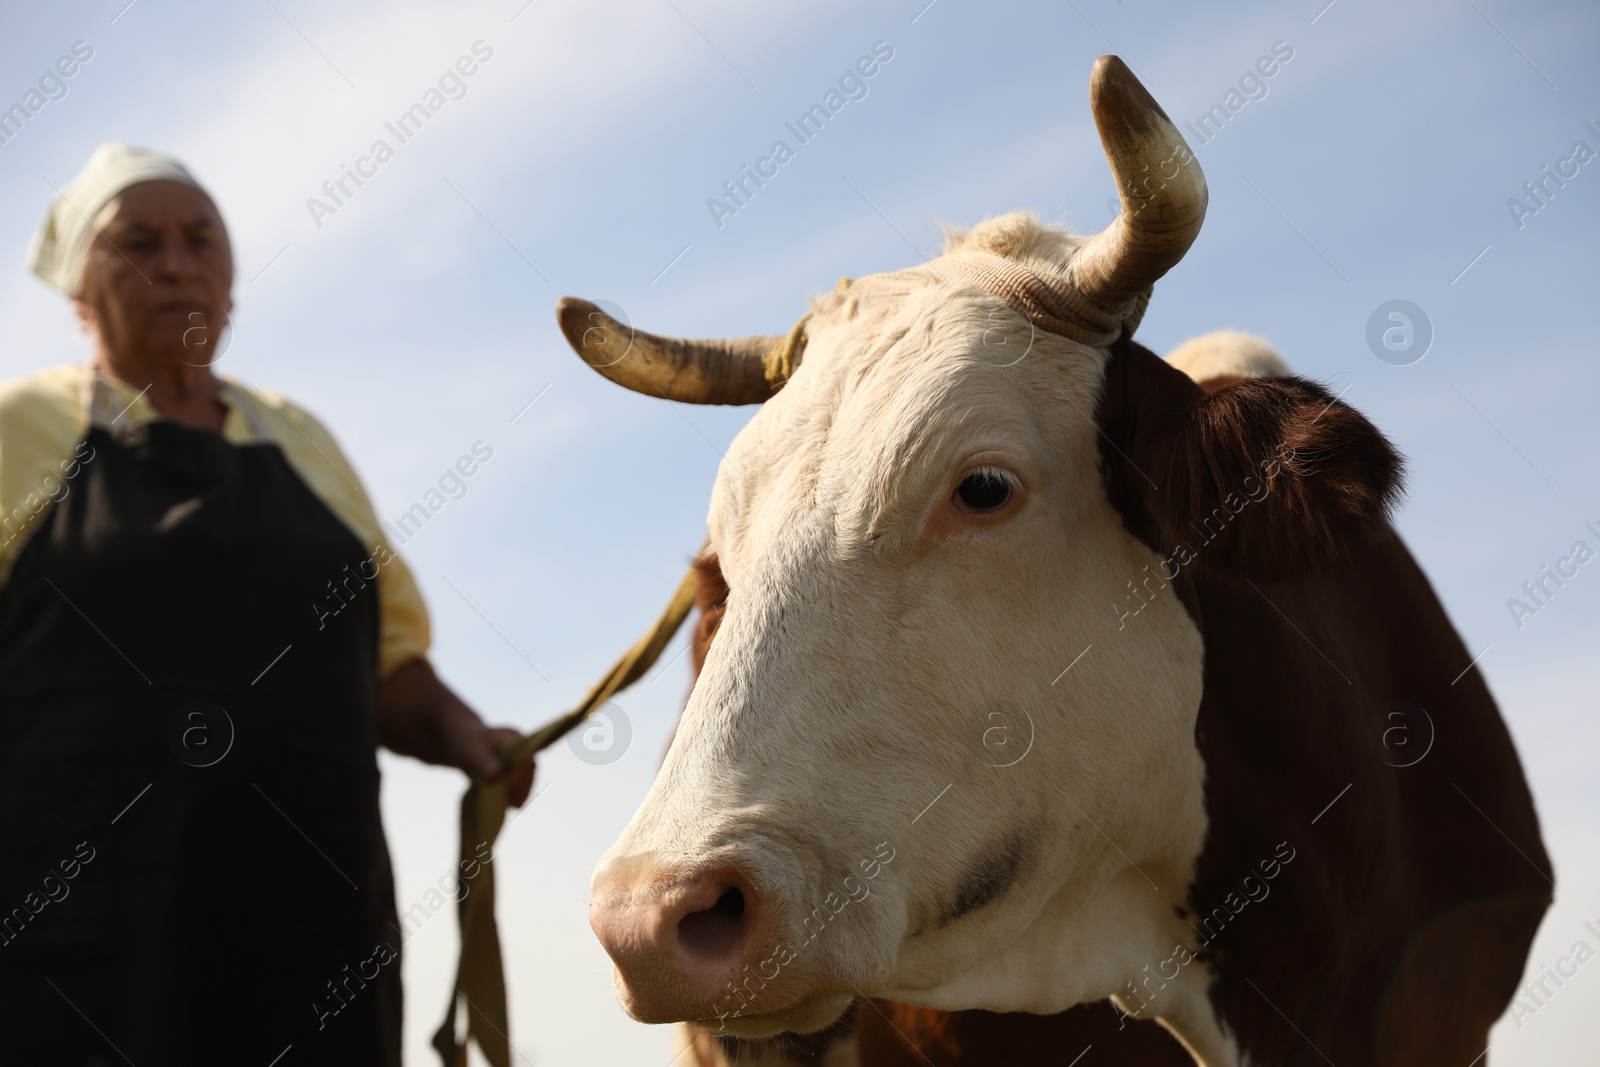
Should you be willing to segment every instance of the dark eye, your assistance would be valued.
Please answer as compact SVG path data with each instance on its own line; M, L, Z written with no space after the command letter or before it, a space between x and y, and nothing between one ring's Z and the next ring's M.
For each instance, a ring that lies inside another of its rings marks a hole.
M996 511L1010 500L1013 490L1012 480L1000 471L981 469L968 473L956 489L956 498L964 508L977 512Z

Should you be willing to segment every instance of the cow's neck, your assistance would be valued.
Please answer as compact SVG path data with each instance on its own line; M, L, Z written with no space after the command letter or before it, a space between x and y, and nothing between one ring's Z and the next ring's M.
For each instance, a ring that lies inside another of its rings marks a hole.
M1208 965L1185 950L1196 945L1194 932L1179 914L1187 896L1189 863L1174 864L1164 868L1143 863L1138 870L1129 866L1088 894L1069 888L1050 901L1016 942L937 990L888 990L882 995L899 1002L948 1011L978 1008L999 1011L1059 1012L1072 1005L1111 999L1131 1019L1157 1020L1179 1037L1203 1067L1238 1067L1238 1050L1217 1019L1207 993L1213 976Z

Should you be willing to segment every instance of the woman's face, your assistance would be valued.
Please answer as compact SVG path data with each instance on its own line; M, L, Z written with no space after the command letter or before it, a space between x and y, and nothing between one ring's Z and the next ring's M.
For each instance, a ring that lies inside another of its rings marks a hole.
M231 305L233 262L227 233L216 207L204 192L185 183L161 180L132 185L106 206L95 220L98 232L90 248L81 291L74 303L81 318L95 330L104 349L112 355L139 360L180 361L203 367L215 361Z

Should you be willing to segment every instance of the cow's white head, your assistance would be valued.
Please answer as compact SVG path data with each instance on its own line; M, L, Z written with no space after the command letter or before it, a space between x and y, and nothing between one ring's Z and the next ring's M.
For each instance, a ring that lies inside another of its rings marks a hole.
M952 237L944 257L905 272L863 278L814 302L797 368L779 337L688 343L625 330L582 301L564 301L561 325L583 357L606 375L644 393L700 402L764 402L721 464L710 511L711 538L731 590L724 619L657 782L594 876L591 921L617 966L619 992L628 1011L644 1021L698 1020L749 1036L826 1025L859 993L935 1007L1051 1011L1116 993L1189 933L1179 913L1206 830L1195 722L1202 693L1202 633L1160 573L1179 531L1229 492L1244 501L1210 551L1220 564L1243 565L1268 540L1333 546L1346 529L1374 518L1351 500L1309 519L1309 478L1337 497L1343 462L1319 433L1352 433L1348 409L1317 423L1327 394L1294 379L1247 383L1209 398L1185 376L1125 339L1153 284L1194 241L1205 209L1205 182L1175 129L1119 60L1098 63L1091 96L1124 212L1106 233L1081 239L1012 214ZM1196 996L1168 998L1199 1010L1205 977L1190 967ZM1307 447L1321 450L1314 473L1302 461Z

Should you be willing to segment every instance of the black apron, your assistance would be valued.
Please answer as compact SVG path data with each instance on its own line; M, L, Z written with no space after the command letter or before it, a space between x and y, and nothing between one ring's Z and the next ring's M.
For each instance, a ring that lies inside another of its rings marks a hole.
M231 444L217 434L164 420L107 429L93 419L67 492L38 519L0 586L0 1056L4 1063L182 1065L399 1064L400 966L392 877L379 819L376 711L378 612L374 565L359 541L299 478L275 443Z

